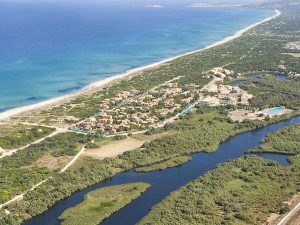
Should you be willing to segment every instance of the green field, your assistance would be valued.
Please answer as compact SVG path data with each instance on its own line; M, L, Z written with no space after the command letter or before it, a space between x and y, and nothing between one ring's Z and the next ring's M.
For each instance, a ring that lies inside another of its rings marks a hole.
M97 225L106 218L112 214L125 206L135 199L139 197L151 185L144 183L133 183L131 184L126 184L101 188L97 190L91 192L86 195L83 202L79 204L72 208L66 210L59 218L62 222L61 225Z

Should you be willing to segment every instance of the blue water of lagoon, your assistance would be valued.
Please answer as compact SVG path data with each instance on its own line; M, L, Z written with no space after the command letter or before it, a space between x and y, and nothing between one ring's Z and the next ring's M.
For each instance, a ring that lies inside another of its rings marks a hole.
M183 53L205 47L230 35L243 28L274 14L274 11L268 10L240 8L191 8L182 3L170 3L161 8L146 7L140 1L133 5L132 1L125 1L121 4L109 3L102 1L95 3L85 3L57 1L51 3L44 1L0 1L0 111L19 106L31 104L79 90L84 86L94 81L126 71L130 69L148 64Z

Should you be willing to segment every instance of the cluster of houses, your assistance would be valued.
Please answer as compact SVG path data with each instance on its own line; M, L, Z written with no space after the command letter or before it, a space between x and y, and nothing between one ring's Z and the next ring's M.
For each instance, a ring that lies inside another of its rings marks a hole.
M230 105L235 105L240 104L245 105L249 105L249 101L253 96L245 91L239 88L240 87L235 87L227 85L216 85L215 90L210 92L213 92L214 94L213 96L209 95L206 96L202 99L201 99L200 103L203 104L211 106Z
M105 99L99 103L99 113L92 117L88 118L83 121L78 121L73 128L86 132L99 132L103 134L115 134L121 132L129 132L146 129L159 124L175 115L179 115L184 109L188 109L192 106L199 103L211 106L224 105L249 104L249 100L252 96L240 88L222 84L225 77L233 73L232 71L217 67L208 72L208 76L213 77L213 80L203 88L194 83L189 83L184 86L180 86L172 80L148 91L144 92L136 90L124 91L118 94L114 98ZM78 118L68 118L74 121Z
M211 84L206 86L206 88L202 90L207 93L200 101L199 103L211 106L228 105L236 105L238 104L249 105L249 101L253 96L249 94L245 91L240 88L235 86L225 85L221 84L226 76L233 74L233 71L227 70L220 67L216 67L208 73L212 75L215 77L215 82L211 83Z
M218 88L218 97L220 100L220 105L236 105L238 104L249 105L249 101L253 96L245 91L238 87L226 85L219 85Z
M137 90L124 91L118 94L114 97L110 99L105 99L99 103L100 112L95 116L89 118L76 124L76 128L88 132L99 132L105 134L115 134L121 132L127 131L142 130L154 125L175 114L194 101L199 94L199 85L192 83L188 84L183 88L179 87L178 83L167 83L159 87L145 92L141 92Z
M295 50L300 50L300 41L296 41L298 42L291 42L286 44L285 47L286 49Z

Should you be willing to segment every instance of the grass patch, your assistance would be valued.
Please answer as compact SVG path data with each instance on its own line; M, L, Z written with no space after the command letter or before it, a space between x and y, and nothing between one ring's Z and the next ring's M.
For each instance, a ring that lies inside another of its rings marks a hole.
M288 159L293 167L297 167L300 168L300 154L296 155L290 156L289 157Z
M85 197L83 202L72 208L66 210L59 218L62 222L62 225L96 225L112 214L125 206L138 197L150 187L150 185L145 183L133 183L131 184L126 184L101 188L92 192L88 193Z

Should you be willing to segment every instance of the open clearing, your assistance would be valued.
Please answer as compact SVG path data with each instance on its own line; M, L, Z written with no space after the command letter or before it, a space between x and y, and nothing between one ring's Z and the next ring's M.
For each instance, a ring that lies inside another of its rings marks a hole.
M99 148L93 149L87 149L83 155L91 157L95 159L102 159L111 157L115 157L119 155L121 155L125 152L134 150L140 147L144 144L144 141L139 140L132 138L125 138L127 139L111 143Z
M32 166L41 167L39 168L46 167L50 169L60 169L64 167L68 162L72 160L73 157L71 156L69 156L55 157L48 155L46 155L33 164Z
M133 137L129 137L123 140L118 141L114 141L103 146L99 148L91 149L86 149L83 155L84 156L88 156L95 159L101 159L115 157L121 155L125 152L132 151L136 149L141 147L144 143L152 141L168 135L172 135L172 133L168 132L163 133L150 135L141 134L133 135Z

